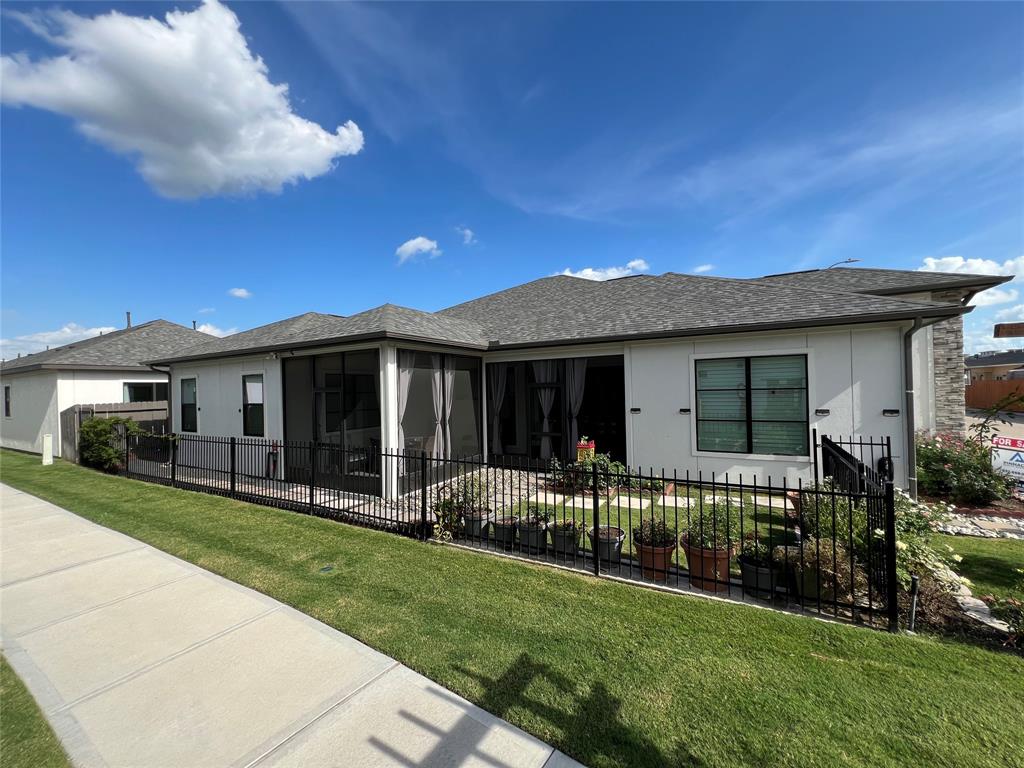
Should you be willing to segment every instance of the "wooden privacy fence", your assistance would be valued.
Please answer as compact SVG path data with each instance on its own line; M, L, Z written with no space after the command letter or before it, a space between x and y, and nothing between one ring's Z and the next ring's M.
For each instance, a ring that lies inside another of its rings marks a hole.
M129 419L139 423L140 427L148 432L164 435L168 430L168 401L147 402L96 404L79 404L65 410L60 414L60 425L62 449L61 454L64 459L78 463L79 459L78 447L80 426L85 420L94 416L104 418L117 417Z
M1014 393L1024 395L1024 380L1009 380L999 381L979 380L968 385L965 391L966 407L984 410L990 408L1004 398ZM1024 405L1016 404L1005 410L1020 412L1024 410Z

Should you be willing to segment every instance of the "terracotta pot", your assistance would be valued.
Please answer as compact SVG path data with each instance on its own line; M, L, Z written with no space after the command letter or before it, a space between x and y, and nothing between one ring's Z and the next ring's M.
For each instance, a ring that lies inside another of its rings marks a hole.
M634 542L638 552L641 566L642 578L652 578L656 581L662 582L666 581L668 571L673 563L673 554L677 548L675 544L664 547L659 547L639 544Z
M683 546L687 561L691 586L708 591L729 591L729 562L731 553L729 549L707 549L690 545L684 537Z

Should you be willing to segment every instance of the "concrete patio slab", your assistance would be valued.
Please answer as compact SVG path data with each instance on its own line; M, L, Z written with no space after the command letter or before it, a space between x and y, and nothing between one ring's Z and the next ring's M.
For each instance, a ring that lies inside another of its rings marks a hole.
M153 557L151 552L144 549L137 550L51 574L45 579L32 579L4 588L3 610L0 614L3 635L16 637L27 632L169 582L192 575L193 571L173 559Z
M590 509L592 505L592 501L590 498L581 496L569 496L552 492L542 492L533 495L529 499L530 502L570 510L583 510Z
M787 497L779 496L756 495L753 497L756 505L761 506L789 511L793 509L793 505Z
M493 768L497 766L544 766L552 751L544 744L406 668L397 667L383 676L370 688L329 712L316 728L302 732L257 763L260 768L304 768L308 766L338 766L347 765L374 768L398 764L428 768L455 766L462 768Z
M478 708L357 641L266 596L233 583L0 484L0 510L15 510L16 527L37 532L43 541L20 535L3 553L6 584L0 588L3 609L0 630L5 655L42 708L75 765L121 768L244 766L256 764L362 766L503 766L531 768L578 765L538 740ZM53 517L73 524L42 522Z
M620 495L607 501L607 506L609 510L614 511L617 509L627 510L645 510L653 503L653 496L645 496L640 498L624 495Z
M661 496L658 500L659 505L670 510L674 508L685 509L690 508L694 506L695 500L686 496Z

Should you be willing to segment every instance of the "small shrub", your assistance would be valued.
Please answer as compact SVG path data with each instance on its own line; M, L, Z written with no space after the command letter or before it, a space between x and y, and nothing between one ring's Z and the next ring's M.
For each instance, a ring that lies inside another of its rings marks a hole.
M752 534L748 534L744 541L739 558L750 565L761 567L766 567L774 563L773 548L757 538Z
M437 501L433 506L433 513L437 521L437 525L435 529L435 537L443 541L451 541L462 533L462 513L452 498L444 498Z
M621 476L626 474L626 466L620 462L613 461L609 454L596 454L583 460L562 465L557 459L552 459L550 465L553 484L559 489L570 493L591 490L593 482L593 472L596 467L598 490L604 490L613 484L617 484Z
M524 512L521 517L521 525L532 527L540 527L546 525L551 518L551 511L545 507L533 503L526 505Z
M434 500L433 508L436 515L439 510L439 506L443 504L451 507L455 512L466 515L472 515L488 511L488 504L490 496L490 489L488 483L483 479L474 475L457 479L444 485L438 492Z
M726 501L718 500L712 503L706 503L700 508L692 511L688 527L683 535L690 546L706 549L732 549L738 540L740 512Z
M841 543L806 538L798 545L782 548L775 553L775 558L780 561L784 559L797 575L818 573L816 581L820 589L828 593L834 592L834 599L845 602L853 602L856 596L866 597L868 593L868 577L864 569Z
M118 417L112 418L91 417L82 423L79 432L79 456L83 464L107 472L116 472L124 465L124 445L122 434L134 435L143 433L137 423L128 419Z
M678 534L675 528L666 524L664 520L649 518L642 521L640 525L633 529L633 540L637 545L655 547L675 547L678 541Z
M1008 496L1011 488L1011 480L993 469L989 449L985 443L975 438L964 439L955 435L935 435L920 434L916 443L916 450L919 490L926 495L941 498L947 498L962 504L986 504Z

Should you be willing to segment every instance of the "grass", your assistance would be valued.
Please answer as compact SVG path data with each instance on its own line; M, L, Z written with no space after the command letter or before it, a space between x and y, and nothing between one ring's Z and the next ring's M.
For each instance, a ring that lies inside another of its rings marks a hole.
M998 597L1013 597L1024 600L1024 575L1018 573L1016 569L1024 569L1024 540L1002 539L992 539L946 535L935 535L933 542L936 546L948 545L964 559L956 567L957 572L972 582L972 592L978 596L991 594Z
M59 742L35 702L4 657L0 657L0 760L5 768L60 768L70 764Z
M254 505L101 475L60 461L44 469L34 457L0 451L0 480L281 600L369 644L592 766L761 766L904 765L1008 766L1020 764L1020 733L1024 732L1024 658L945 640L899 636L699 598L683 597L448 547L437 546Z

